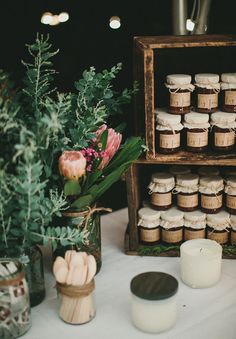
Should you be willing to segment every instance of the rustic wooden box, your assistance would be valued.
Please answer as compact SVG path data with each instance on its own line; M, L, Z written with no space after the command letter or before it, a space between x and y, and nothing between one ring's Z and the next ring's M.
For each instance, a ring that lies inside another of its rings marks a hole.
M136 135L144 136L148 150L145 157L134 163L126 174L126 178L128 198L129 222L125 236L125 250L127 254L144 255L171 256L179 256L179 249L175 246L168 248L164 246L143 246L139 244L137 222L138 224L138 211L142 206L143 201L147 196L147 185L152 173L168 165L175 164L196 166L201 165L232 166L236 166L236 151L229 154L218 154L211 152L204 154L195 154L184 151L171 155L167 155L159 154L155 144L155 125L154 108L159 107L166 106L167 101L167 97L165 93L164 83L166 74L181 73L194 74L199 72L214 73L232 72L236 71L235 63L236 57L236 35L203 35L199 36L172 36L138 37L134 38L134 79L138 81L140 90L135 100L135 111L134 122ZM224 258L236 258L236 246L224 246Z

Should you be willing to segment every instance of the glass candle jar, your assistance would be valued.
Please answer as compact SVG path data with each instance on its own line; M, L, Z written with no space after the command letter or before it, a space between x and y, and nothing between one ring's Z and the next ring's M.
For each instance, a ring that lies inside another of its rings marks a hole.
M166 273L160 272L146 272L138 275L133 278L130 285L131 295L131 315L132 321L135 327L144 332L153 333L160 333L168 330L175 325L177 316L177 304L176 295L178 288L178 281L172 276Z
M202 114L193 112L185 115L184 118L185 119L183 124L185 128L186 134L186 145L187 151L197 153L206 151L208 148L208 131L210 126L209 121L209 115L207 114Z
M197 112L202 113L212 113L217 111L218 107L218 94L220 90L219 75L215 74L211 74L203 73L201 74L196 74L195 77L195 81L197 100L197 106L196 108Z
M236 245L236 215L231 215L230 218L231 230L230 237L230 241L231 245Z
M25 277L25 273L23 269L23 266L18 260L5 258L7 259L0 259L0 339L9 339L16 338L23 335L28 331L31 326L30 304L29 297L29 292L27 283Z
M185 212L190 212L197 209L198 207L198 187L199 177L197 174L189 173L191 174L177 175L176 180L176 186L174 191L177 195L177 205L179 209Z
M200 194L200 202L201 210L205 213L211 214L218 213L222 207L223 203L223 198L224 186L223 179L219 176L211 176L207 177L201 177L200 180L199 190Z
M173 174L175 177L180 174L186 174L191 173L191 169L187 166L177 165L173 165L168 168L169 173Z
M211 115L211 126L213 127L212 132L212 146L215 151L222 152L228 152L233 150L235 145L235 141L236 115L235 113L216 112Z
M236 176L232 176L227 178L225 188L224 190L226 194L225 201L226 199L226 207L229 213L232 214L236 215Z
M197 173L198 173L200 177L205 176L211 176L220 175L220 172L218 168L214 166L203 166L198 168Z
M181 115L173 115L160 112L162 113L157 113L156 118L157 122L156 129L157 130L156 135L156 147L158 151L159 152L165 154L172 154L177 152L180 150L181 140L181 130L183 129L183 125L180 123L181 119Z
M158 243L160 239L160 212L155 210L148 207L143 207L145 208L141 208L138 212L139 219L138 223L139 233L140 244L141 243L145 245L154 245Z
M216 284L219 280L221 275L222 255L222 247L214 241L207 239L194 239L185 242L181 245L180 250L180 260L181 278L183 282L187 285L192 288L207 288L212 286Z
M168 112L172 114L184 114L190 112L191 100L191 93L194 89L194 85L191 84L191 75L181 74L173 74L171 75L167 75L166 80L166 84L164 85L168 88L169 92L169 101Z
M151 181L148 187L150 196L151 203L154 208L158 210L165 210L170 208L172 204L172 191L175 185L175 180L174 176L169 173L163 172L153 173Z
M183 239L183 237L184 213L179 210L173 207L167 211L161 212L161 223L160 221L161 229L161 235L162 241L168 244L173 244L177 245L181 243Z
M230 214L225 211L220 211L219 213L215 214L208 214L206 223L207 225L207 238L213 240L222 245L226 244L228 243L230 227Z
M221 80L222 80L221 84L222 98L222 111L227 112L233 113L236 112L236 73L223 73L221 76Z
M196 210L198 211L188 212L184 213L184 240L189 240L194 239L205 238L206 218L206 214L201 212L202 211Z

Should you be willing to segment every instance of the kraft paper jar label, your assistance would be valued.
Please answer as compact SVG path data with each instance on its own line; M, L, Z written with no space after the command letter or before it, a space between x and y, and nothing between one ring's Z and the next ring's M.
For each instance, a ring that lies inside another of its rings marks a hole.
M170 106L177 107L186 107L190 106L190 92L179 93L175 93L171 92L170 95Z
M209 109L218 107L218 94L216 93L212 93L214 94L198 94L198 108L204 108Z
M190 230L186 228L185 227L184 236L185 240L197 239L201 238L205 238L205 229L195 230Z
M201 206L202 208L211 209L216 209L221 207L222 205L222 193L221 195L213 196L207 196L203 194L201 196Z
M227 194L226 197L226 205L227 207L232 209L236 209L236 196L232 196Z
M158 241L160 238L160 231L159 226L158 228L152 229L146 229L140 228L140 232L141 240L147 242L151 242Z
M182 241L183 237L183 232L182 228L179 230L174 231L164 230L163 228L162 233L162 239L164 242L171 243L177 243L181 241Z
M197 193L193 195L189 195L185 196L185 195L178 194L177 199L177 204L180 208L181 207L187 208L194 207L198 206L198 193Z
M172 193L170 192L166 193L159 194L157 193L152 193L151 198L151 202L153 205L162 206L167 206L171 204L172 202Z
M214 135L214 142L215 146L229 146L234 145L235 141L235 133L234 131L230 131L230 132L223 133L215 132Z
M236 91L225 91L225 104L228 105L236 105Z
M178 134L160 134L160 147L163 148L178 148L180 145L180 133L176 133Z
M213 240L214 240L220 244L224 244L228 242L228 233L227 231L223 232L213 232L212 230L208 230L207 234L207 238Z
M208 131L204 131L199 133L196 133L189 131L187 133L187 145L193 147L202 147L208 145Z

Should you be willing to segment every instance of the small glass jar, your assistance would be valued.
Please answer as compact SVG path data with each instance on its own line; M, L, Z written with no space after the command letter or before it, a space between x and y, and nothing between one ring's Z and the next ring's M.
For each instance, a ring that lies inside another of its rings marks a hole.
M220 175L220 172L218 168L214 166L203 166L198 168L197 173L198 173L200 177L207 176L216 176Z
M164 172L153 173L151 181L148 187L150 196L150 200L153 207L154 208L158 210L166 210L170 208L172 204L172 191L175 186L175 180L174 176L168 173Z
M179 210L173 207L167 211L161 212L161 223L160 221L161 229L161 236L162 242L169 244L173 244L178 245L182 242L183 238L184 213Z
M186 212L184 215L184 240L201 239L205 238L206 220L206 214L201 212L202 211L197 210L197 211L190 212Z
M157 113L156 117L157 121L156 130L157 130L156 135L156 147L158 151L159 152L165 154L172 154L177 152L180 150L181 142L181 130L183 129L183 125L180 123L181 119L181 115L173 115L165 113L159 112L161 113Z
M181 74L173 74L171 75L167 75L166 80L166 84L164 85L168 88L169 92L169 101L168 112L172 114L184 114L190 112L191 100L191 93L194 89L194 85L191 84L191 75Z
M236 215L231 215L230 218L231 229L230 240L231 245L236 245Z
M225 201L226 207L229 213L235 215L236 215L236 176L232 176L227 178L225 187L224 192L225 190Z
M236 111L236 73L223 73L221 76L221 80L222 80L221 84L222 98L222 111L226 112L235 113Z
M215 214L208 214L206 223L207 225L207 238L213 240L214 240L220 244L223 245L228 243L230 228L231 228L230 223L230 214L225 211L220 211L219 213Z
M156 245L160 240L160 212L150 208L146 207L142 208L138 211L139 221L138 220L139 237L140 243L144 245Z
M213 127L212 132L212 144L213 150L217 151L218 152L228 152L233 150L235 146L235 142L236 114L232 113L216 112L211 115L211 126Z
M200 113L212 113L217 111L218 107L218 94L220 90L219 75L215 74L211 74L204 73L200 74L196 74L195 77L195 81L197 100L197 104L196 111Z
M183 124L185 128L186 134L186 147L187 151L194 152L194 153L205 152L208 148L208 131L210 126L209 121L209 115L207 114L202 114L193 112L185 115L184 119L185 119Z
M16 338L23 335L28 331L31 326L31 316L28 286L25 277L25 273L22 264L18 260L6 258L5 259L1 258L0 261L0 326L0 339L9 339Z
M187 166L179 165L173 165L168 168L169 173L170 173L176 177L177 175L182 174L186 174L191 173L191 169Z
M177 207L181 210L185 212L190 212L196 210L198 207L198 188L199 176L196 174L191 173L189 174L181 175L177 175L176 182L175 192L177 193Z
M200 203L201 209L204 213L213 214L217 213L221 210L223 203L223 198L224 186L223 179L219 176L211 176L207 177L201 177L200 180L199 190L200 194Z
M178 288L178 281L172 276L166 273L160 272L146 272L137 275L132 279L130 287L131 293L131 318L135 327L144 332L151 333L160 333L168 330L175 325L177 317L177 304L176 295Z

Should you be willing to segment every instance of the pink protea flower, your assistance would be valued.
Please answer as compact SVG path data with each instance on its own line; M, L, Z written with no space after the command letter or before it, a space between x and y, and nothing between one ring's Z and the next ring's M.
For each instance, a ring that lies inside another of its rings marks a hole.
M64 176L66 178L72 180L77 180L86 173L86 160L82 153L79 151L64 151L60 157L59 160L59 168L60 174Z
M106 148L103 152L100 153L102 157L102 161L99 166L99 169L102 169L108 165L108 164L116 153L119 148L122 139L122 135L119 133L115 132L115 130L111 128L106 128L108 127L104 124L97 130L96 134L98 145L102 134L106 129L109 131L108 132L108 134Z

